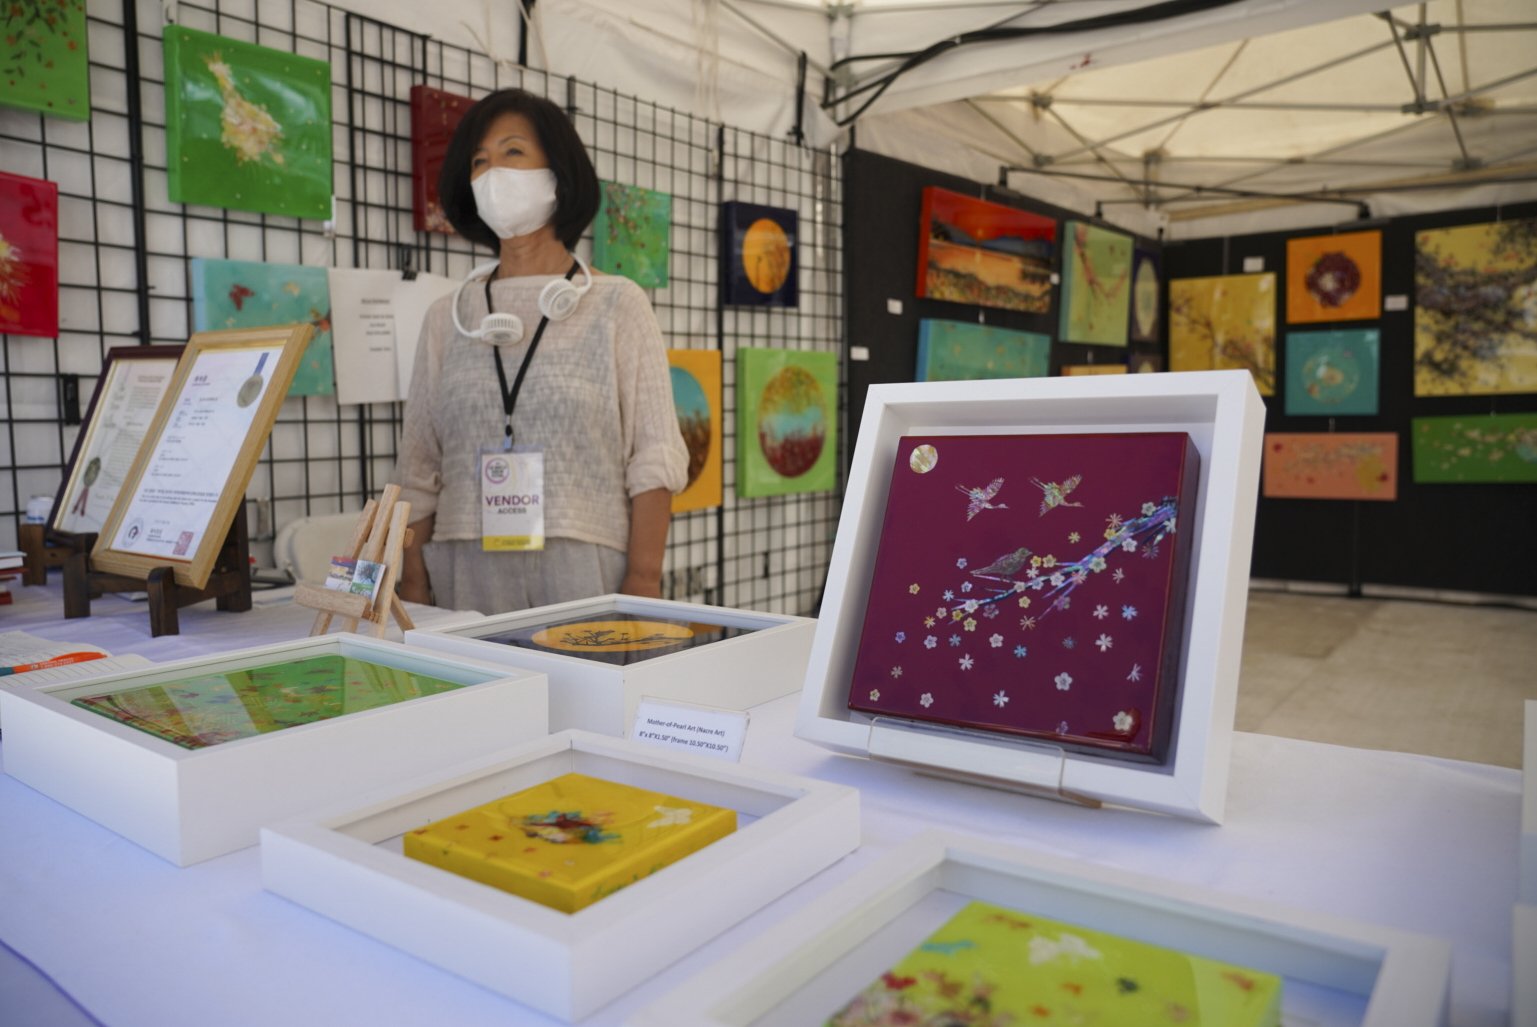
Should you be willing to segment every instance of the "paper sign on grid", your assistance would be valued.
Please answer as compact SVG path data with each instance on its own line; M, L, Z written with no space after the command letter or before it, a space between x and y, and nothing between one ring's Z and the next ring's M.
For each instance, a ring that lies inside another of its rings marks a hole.
M749 719L748 712L723 710L665 702L643 697L637 706L635 720L629 733L630 739L647 744L706 755L739 763Z

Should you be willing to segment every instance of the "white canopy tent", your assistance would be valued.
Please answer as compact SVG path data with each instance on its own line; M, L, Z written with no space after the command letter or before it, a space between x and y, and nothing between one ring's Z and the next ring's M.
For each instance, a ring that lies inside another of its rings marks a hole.
M777 134L801 130L810 146L846 141L899 158L991 182L1145 231L1190 237L1338 222L1369 216L1537 199L1537 4L1532 0L1443 0L1376 13L1368 0L1243 0L1214 4L1191 0L983 0L950 3L895 0L536 0L527 48L528 62L752 129ZM1053 27L1116 15L1162 15L1172 9L1189 12L1133 23L983 42L990 31ZM905 55L939 50L920 64Z

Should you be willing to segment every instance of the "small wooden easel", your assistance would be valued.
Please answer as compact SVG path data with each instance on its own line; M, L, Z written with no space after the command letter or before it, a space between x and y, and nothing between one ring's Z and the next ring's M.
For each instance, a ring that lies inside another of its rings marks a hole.
M361 620L372 621L374 637L383 637L392 614L403 631L415 627L395 591L405 547L411 542L412 532L407 526L411 504L399 500L400 486L391 484L385 487L379 500L370 499L360 514L346 553L339 555L383 564L385 568L372 601L365 595L325 588L323 584L301 583L295 589L294 602L318 611L310 636L328 633L333 615L347 618L345 631L356 631Z

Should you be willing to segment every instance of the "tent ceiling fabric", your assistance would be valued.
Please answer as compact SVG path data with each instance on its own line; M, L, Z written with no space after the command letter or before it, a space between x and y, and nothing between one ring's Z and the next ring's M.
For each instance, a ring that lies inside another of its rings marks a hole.
M1537 198L1537 5L1531 0L1443 0L1376 13L1370 0L1242 0L1156 22L958 47L900 75L854 122L858 146L995 183L1006 165L1008 186L1146 231L1157 226L1186 237L1233 230L1233 217L1250 218L1243 230L1348 220L1367 210L1374 214L1467 205L1466 189L1497 203ZM796 124L798 51L809 64L800 124L812 146L833 142L839 127L875 90L866 87L898 63L890 58L836 64L837 57L911 52L976 29L1052 24L1157 5L1110 0L954 3L877 0L833 4L805 0L540 0L535 11L548 66L758 130L785 134ZM1274 198L1316 192L1337 201L1300 206ZM858 94L823 111L821 99Z

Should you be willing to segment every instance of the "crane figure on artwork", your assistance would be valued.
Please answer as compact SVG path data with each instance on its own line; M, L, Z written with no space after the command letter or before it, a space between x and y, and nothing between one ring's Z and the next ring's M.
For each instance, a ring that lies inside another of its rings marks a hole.
M1068 501L1066 497L1082 482L1082 475L1074 475L1059 483L1045 482L1033 477L1031 482L1043 491L1043 499L1039 513L1043 517L1049 510L1059 507L1082 507L1082 503Z
M1007 509L1007 504L991 502L1003 485L1004 479L1000 477L995 479L986 487L969 487L957 484L956 489L968 497L967 516L967 521L971 520L985 509Z

